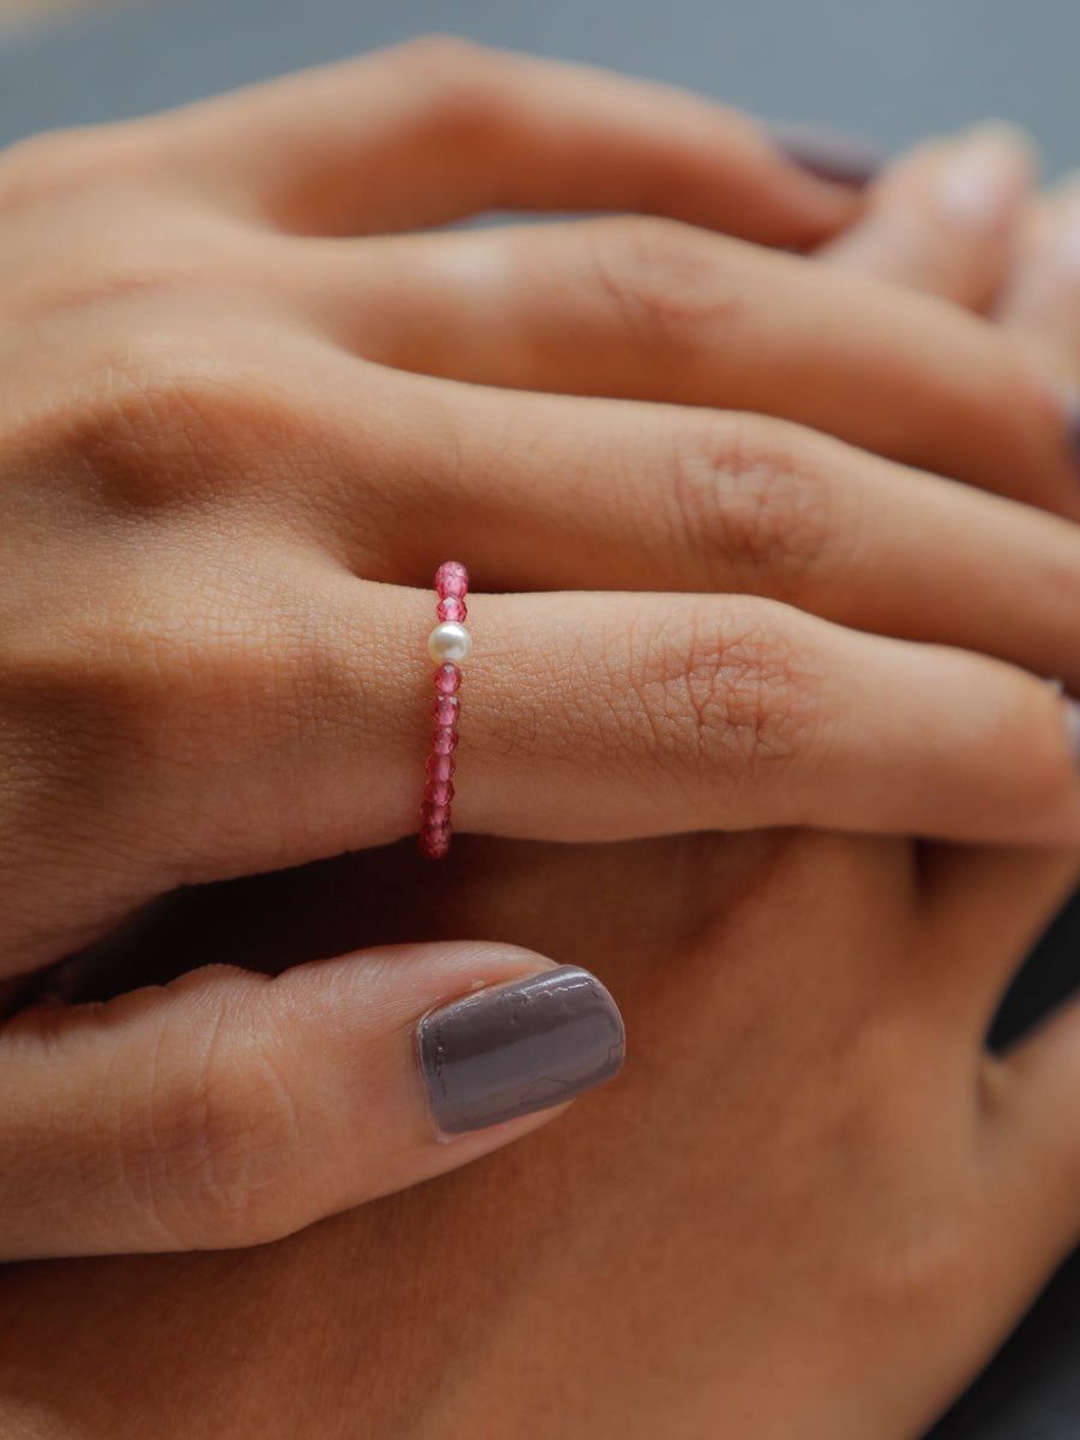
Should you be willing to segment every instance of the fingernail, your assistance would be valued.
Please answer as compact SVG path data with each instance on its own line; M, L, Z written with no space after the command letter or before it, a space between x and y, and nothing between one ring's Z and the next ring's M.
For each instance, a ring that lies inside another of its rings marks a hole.
M888 154L878 147L830 128L796 123L770 122L766 128L773 142L789 160L819 178L860 188L870 183L887 166Z
M938 198L942 210L952 219L981 228L992 228L1012 217L1020 201L1031 187L1037 168L1036 152L1032 141L1021 129L1004 122L993 122L978 127L949 145L937 175Z
M564 1103L612 1078L621 1069L625 1047L624 1024L610 993L588 972L576 966L562 967L480 990L427 1014L417 1026L419 1060L428 1091L430 1110L437 1129L446 1136L476 1130Z
M1066 713L1066 722L1075 763L1080 767L1080 702L1073 699L1066 699L1065 703Z

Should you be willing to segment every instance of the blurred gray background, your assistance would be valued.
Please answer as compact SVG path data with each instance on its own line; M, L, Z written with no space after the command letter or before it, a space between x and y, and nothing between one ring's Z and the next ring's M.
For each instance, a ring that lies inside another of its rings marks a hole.
M0 0L0 144L47 127L130 115L429 30L451 31L495 43L596 62L697 88L770 117L832 123L889 148L992 115L1027 125L1043 146L1051 174L1080 165L1080 0L735 0L548 0L542 5L513 0L382 0L193 0L121 10L42 27L28 25L37 0ZM935 1431L933 1440L1077 1440L1080 1435L1080 1259L1073 1258L990 1370ZM1052 1001L1075 988L1080 965L1080 902L1064 917L1023 974L998 1025L998 1039L1023 1028Z
M0 48L0 142L39 128L153 109L255 78L437 28L493 42L611 65L692 86L776 118L831 121L891 147L986 116L1003 116L1028 125L1043 144L1054 172L1080 163L1080 0L706 0L456 0L185 0L181 3L127 9L49 32L10 37Z

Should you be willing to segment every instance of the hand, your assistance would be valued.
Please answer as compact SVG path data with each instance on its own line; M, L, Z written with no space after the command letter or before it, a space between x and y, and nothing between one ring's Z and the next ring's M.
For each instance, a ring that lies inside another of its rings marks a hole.
M1080 786L1062 704L1048 686L1014 666L909 640L965 645L1080 685L1069 596L1080 586L1080 544L1072 524L917 473L771 416L716 413L725 401L772 413L1069 511L1076 485L1063 408L1025 351L968 316L773 255L671 221L740 225L748 237L807 246L851 218L857 200L788 166L748 123L668 92L454 47L414 47L143 123L34 142L9 153L0 172L0 300L10 347L0 412L0 839L4 974L25 975L104 935L137 906L179 886L272 868L398 837L412 828L424 742L431 596L416 589L448 553L468 559L482 589L570 586L572 594L478 596L458 818L467 829L572 839L785 822L1050 844L1080 838ZM539 1121L437 1147L413 1071L412 1029L423 1011L475 985L541 971L543 960L499 947L448 954L338 961L271 987L221 974L94 1013L26 1011L0 1037L6 1112L0 1201L6 1255L243 1243L458 1164ZM278 1142L279 1089L327 1171L291 1205L264 1191L266 1213L233 1215L233 1184L214 1169L207 1120L223 1151L265 1106ZM460 235L388 235L490 205L654 209L667 217ZM365 1164L335 1143L360 1091L369 1096ZM550 319L557 300L578 342L561 350L566 397ZM749 331L718 328L736 288ZM541 241L551 305L534 306ZM769 358L783 351L788 367L780 390ZM636 390L685 405L631 402ZM738 374L720 363L739 340ZM590 593L615 586L665 595Z
M139 937L138 952L181 967L188 958L278 964L407 936L511 935L564 961L597 969L619 998L629 1026L629 1058L621 1080L543 1131L467 1170L246 1253L11 1267L0 1285L0 1428L54 1440L105 1431L121 1440L297 1436L317 1417L320 1440L519 1435L525 1440L695 1440L727 1433L753 1440L911 1440L988 1356L1080 1231L1075 1091L1080 1083L1080 1017L1073 1009L1009 1057L989 1058L981 1039L1007 978L1078 872L1076 856L924 850L906 842L790 832L592 847L516 846L466 840L452 864L419 875L396 848L188 895ZM238 1127L223 1157L239 1175L252 1157L269 1194L303 1195L310 1169L271 1159ZM363 1130L342 1146L362 1165Z
M283 460L290 430L290 490L326 448L362 439L355 413L333 420L322 403L352 404L371 368L348 361L325 327L299 312L322 303L330 287L311 287L311 260L340 253L301 235L418 226L501 204L508 208L633 208L739 230L750 238L805 247L838 228L860 205L855 190L821 182L786 161L757 125L731 112L658 89L440 42L415 45L155 122L44 138L8 152L0 166L0 247L7 265L5 407L0 416L5 558L11 560L0 659L0 790L4 803L1 975L15 976L60 957L180 880L198 878L211 829L233 854L222 873L244 869L252 835L263 829L277 858L335 848L344 822L361 844L378 818L363 802L343 801L333 819L322 798L280 845L280 819L241 813L254 801L255 770L275 790L310 744L325 744L348 704L352 766L362 742L363 680L377 624L353 594L307 632L299 590L338 584L344 551L258 520L257 485L232 488L241 451L259 473ZM35 1007L4 1029L0 1071L25 1102L10 1111L0 1141L9 1161L0 1184L1 1253L230 1243L245 1222L230 1211L251 1172L229 1178L217 1160L234 1134L256 1131L297 1082L312 1097L340 1097L323 1115L323 1157L336 1155L335 1123L360 1110L371 1122L362 1183L365 1194L411 1182L505 1143L557 1112L527 1114L553 1097L510 1095L524 1118L439 1146L413 1070L417 1017L474 987L530 977L542 987L553 967L505 945L378 950L271 987L222 973L97 1017ZM618 1063L618 1013L587 976L572 987L596 998L608 1044L557 1098L600 1080ZM350 503L351 527L380 490L366 475ZM310 370L296 408L281 403L288 375ZM236 786L238 833L211 798ZM170 774L175 800L142 789L152 774ZM18 1009L23 987L9 982L7 1002ZM263 429L281 427L281 454Z

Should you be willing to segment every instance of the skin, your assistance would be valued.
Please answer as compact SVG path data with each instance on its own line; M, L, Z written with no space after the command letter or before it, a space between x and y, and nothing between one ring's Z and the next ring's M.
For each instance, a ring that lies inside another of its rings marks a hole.
M615 987L642 1050L623 1082L555 1128L479 1168L249 1255L20 1267L7 1275L3 1298L20 1321L1 1327L9 1422L27 1434L102 1433L215 1433L294 1433L306 1392L294 1380L317 1355L326 1434L473 1434L480 1407L499 1433L551 1434L549 1375L559 1375L559 1423L578 1434L714 1434L718 1412L745 1434L913 1434L981 1360L1076 1233L1076 1143L1067 1122L1080 1059L1076 1020L1070 1014L1005 1061L986 1057L980 1041L1009 972L1076 876L1075 855L915 846L907 840L792 831L739 837L680 839L581 852L473 845L433 882L387 851L329 878L394 903L365 909L361 936L312 923L331 892L273 884L250 893L269 928L248 932L255 950L284 960L397 938L398 917L431 915L430 936L504 933L595 969ZM254 1366L238 1376L235 1360L263 1286L288 1282L289 1265L327 1281L279 1311ZM97 1011L67 1012L50 1038L61 1055L88 1012L98 1031L123 1030L115 1019L193 993L221 1006L213 973ZM105 1360L121 1342L150 1389L137 1417ZM219 915L210 933L179 930L203 960L229 935ZM60 1334L74 1366L62 1381L37 1358ZM7 1032L31 1050L41 1017L26 1011ZM948 1336L928 1364L927 1326ZM155 1325L139 1325L140 1307L152 1291ZM280 954L288 918L299 953ZM153 930L134 949L155 952ZM163 1293L181 1300L160 1314Z
M437 1146L413 1074L410 1028L434 1004L549 963L503 946L337 961L269 986L220 973L93 1011L25 1008L24 982L176 887L269 870L397 839L412 830L427 727L432 568L450 553L470 563L476 652L463 691L468 734L455 813L460 830L572 842L778 825L1039 845L1080 843L1080 775L1066 708L1045 675L1080 689L1073 616L1080 598L1077 462L1059 389L1023 343L954 306L759 246L814 247L856 220L859 197L790 165L751 121L667 90L444 42L425 42L140 123L34 140L0 158L0 297L7 348L0 416L0 909L12 1021L0 1035L0 1078L8 1095L0 1172L5 1257L253 1243L460 1163L530 1128ZM617 219L483 234L397 234L492 206L650 212ZM984 245L997 257L1029 172L1015 152ZM241 1139L256 1114L266 1166L249 1173ZM357 1117L348 1097L357 1083L382 1100ZM362 1125L364 1163L342 1139Z
M1079 872L1078 859L1015 851L922 854L905 841L778 832L577 849L465 841L444 868L417 876L399 848L191 896L143 936L168 972L192 953L257 965L403 937L412 936L506 935L598 973L620 1000L631 1043L624 1075L551 1126L476 1165L265 1247L226 1253L12 1266L0 1286L0 1429L28 1437L296 1435L312 1418L326 1437L519 1435L710 1437L721 1425L751 1437L915 1437L988 1357L1080 1230L1075 1092L1080 1079L1080 1017L1071 1013L1006 1060L986 1056L981 1036L1012 968Z

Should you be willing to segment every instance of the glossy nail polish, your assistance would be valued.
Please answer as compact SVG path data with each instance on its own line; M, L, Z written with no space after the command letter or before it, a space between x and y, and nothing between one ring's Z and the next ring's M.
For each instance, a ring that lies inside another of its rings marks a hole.
M766 127L774 143L788 159L819 178L860 188L874 180L887 164L887 154L881 148L829 128L795 123L771 122Z
M434 1125L445 1136L480 1129L565 1102L613 1077L621 1068L625 1047L624 1027L616 1004L606 989L589 972L574 966L564 966L470 993L424 1016L417 1028L418 1053Z

